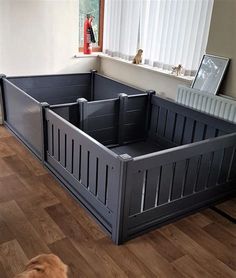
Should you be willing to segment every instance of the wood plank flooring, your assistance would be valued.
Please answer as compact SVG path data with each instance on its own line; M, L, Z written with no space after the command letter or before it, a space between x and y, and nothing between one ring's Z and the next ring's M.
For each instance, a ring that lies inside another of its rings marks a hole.
M69 277L166 277L170 278L187 277L236 277L236 225L209 209L202 211L156 230L130 241L121 246L115 246L102 229L74 199L68 194L31 153L5 128L0 125L0 278L10 278L23 270L25 265L29 259L41 253L56 253L69 267ZM235 218L236 212L236 197L217 206Z

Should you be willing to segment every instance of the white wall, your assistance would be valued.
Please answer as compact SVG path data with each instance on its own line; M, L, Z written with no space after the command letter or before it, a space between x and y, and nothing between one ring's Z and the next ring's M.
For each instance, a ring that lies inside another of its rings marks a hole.
M96 57L74 59L73 57L78 51L78 20L79 0L0 0L0 73L4 73L8 76L63 73L84 72L97 68L97 61ZM2 121L0 106L0 124Z
M101 73L121 81L135 86L141 88L145 90L151 89L164 96L174 99L176 94L178 85L183 85L190 86L191 81L180 78L173 75L170 75L156 71L145 68L144 66L134 65L130 63L114 59L107 57L100 57L100 66L99 70Z
M9 75L23 75L60 73L81 72L97 67L96 58L92 57L87 59L74 59L72 56L78 52L78 4L79 0L0 0L0 41L0 68L0 72Z

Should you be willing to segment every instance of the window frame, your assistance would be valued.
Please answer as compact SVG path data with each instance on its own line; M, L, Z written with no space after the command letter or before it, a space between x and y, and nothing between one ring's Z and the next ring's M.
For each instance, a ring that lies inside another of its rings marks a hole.
M98 46L96 47L92 47L92 51L95 52L102 52L103 48L103 37L104 21L104 4L105 0L99 0L99 29ZM83 52L84 48L85 47L79 47L79 52Z

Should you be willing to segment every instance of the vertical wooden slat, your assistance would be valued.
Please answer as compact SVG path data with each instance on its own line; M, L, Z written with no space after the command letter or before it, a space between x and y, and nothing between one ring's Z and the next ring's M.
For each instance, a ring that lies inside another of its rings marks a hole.
M213 187L213 186L217 185L217 183L221 167L222 159L223 159L223 155L224 153L222 149L217 151L216 150L213 154L213 158L212 161L211 168L208 181L207 187Z
M192 142L193 133L194 129L194 123L195 121L193 119L189 118L187 118L184 128L184 131L182 144L187 144Z
M159 196L158 201L158 205L160 205L168 202L169 200L170 190L172 185L173 173L173 164L170 164L162 166L160 181Z
M203 139L214 138L216 135L216 129L214 127L207 125L206 128L205 134L205 138Z
M139 169L139 171L133 174L131 178L131 175L129 181L129 186L131 186L132 190L131 198L130 202L129 215L133 215L141 212L142 195L143 183L144 175L146 171L140 171Z
M201 157L200 165L199 168L199 172L197 182L195 187L195 191L197 192L205 189L207 185L209 175L211 167L211 165L213 157L213 153L206 153L208 154L203 154Z
M52 125L52 136L51 140L52 148L52 156L54 156L55 149L54 140L55 132L55 128L53 124Z
M180 198L182 195L183 189L185 182L185 175L187 167L186 162L186 160L180 160L182 161L177 161L175 166L175 170L173 180L172 189L171 200L174 200Z
M168 110L167 119L166 125L165 136L169 141L172 141L173 136L175 128L176 120L176 113L172 112L173 111Z
M67 136L67 142L66 157L66 168L71 174L73 171L72 167L73 165L73 160L72 162L73 156L73 142L72 138L68 135Z
M189 195L193 193L196 183L197 179L198 169L200 156L196 156L191 158L190 158L188 162L188 166L186 176L186 180L184 190L184 196L187 195Z
M147 137L148 135L148 131L150 126L150 122L152 110L151 99L152 101L152 96L155 95L155 91L151 90L148 90L147 92L146 90L147 96L146 113L145 126L145 133Z
M233 180L236 179L236 150L234 149L233 157L232 159L231 166L228 178L229 180Z
M183 132L185 121L185 117L179 114L177 115L176 124L174 138L174 142L178 144L181 144Z
M147 172L147 177L145 190L144 205L144 210L146 210L155 207L155 203L156 197L157 189L160 173L160 167L158 168L149 169Z
M167 113L167 109L163 107L160 107L159 114L158 122L157 127L157 135L163 137L164 137L166 125Z
M217 137L222 136L228 134L224 131L222 130L218 130L217 128L217 136L216 134Z
M62 130L61 133L60 148L60 161L61 163L65 168L66 164L66 149L67 139L66 135L67 137L66 132L65 134Z
M98 177L97 171L97 167L98 159L91 151L90 155L89 172L90 173L89 180L89 188L90 192L91 192L95 195L96 195L97 189L97 175Z
M48 138L48 145L47 143L48 148L48 152L51 156L53 152L52 149L53 145L52 138L52 132L53 126L50 121L47 121L47 125L48 131L47 130Z
M61 160L60 159L60 131L56 125L54 125L54 156L57 161Z
M88 187L88 169L89 171L88 166L89 152L86 150L84 146L82 146L81 151L81 162L80 160L81 164L80 166L81 172L81 177L80 175L81 182L84 186Z
M123 93L122 92L119 96L119 111L118 128L118 144L121 145L124 143L125 133L125 122L126 114L128 99L128 95Z
M80 153L80 149L79 145L80 146L77 140L75 140L74 143L74 148L73 163L73 174L75 178L79 180L80 179L79 174L79 169L80 165L79 164Z
M155 105L152 105L151 121L150 124L150 133L151 135L155 135L156 134L157 126L159 111L159 107Z
M98 174L97 191L97 196L100 201L104 204L106 203L106 195L107 177L107 165L101 160L100 159L98 166Z
M204 124L200 122L196 122L194 133L193 142L197 142L203 140L204 136L205 124Z
M88 113L88 109L89 109L87 100L83 98L78 98L80 99L77 99L78 104L79 104L80 120L79 126L83 131L87 131Z
M221 167L218 183L221 184L221 183L225 183L227 180L231 166L232 154L233 156L234 148L232 147L228 148L227 147L224 151L224 155Z
M117 181L118 181L120 172L117 171L118 168L112 165L109 165L108 167L107 180L107 187L106 202L108 209L112 211L113 213L117 208L117 192L119 192L119 189Z

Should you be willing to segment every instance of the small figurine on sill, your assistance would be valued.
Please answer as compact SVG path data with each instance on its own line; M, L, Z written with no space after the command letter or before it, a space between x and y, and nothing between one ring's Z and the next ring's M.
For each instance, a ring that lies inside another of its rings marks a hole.
M143 50L141 49L139 49L136 55L133 59L132 63L135 64L141 64L142 62L142 56Z
M176 66L172 67L172 71L171 74L177 73L176 74L176 76L179 76L183 67L182 66L180 63L178 66Z

